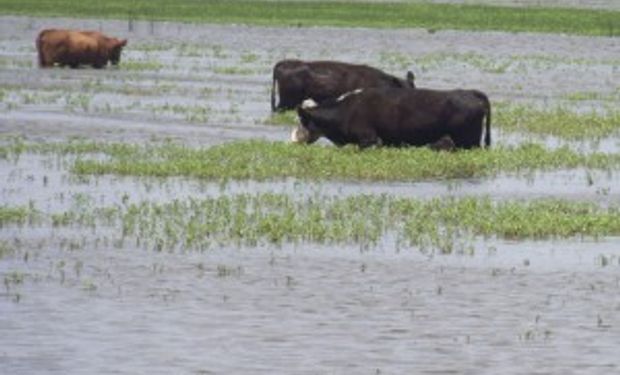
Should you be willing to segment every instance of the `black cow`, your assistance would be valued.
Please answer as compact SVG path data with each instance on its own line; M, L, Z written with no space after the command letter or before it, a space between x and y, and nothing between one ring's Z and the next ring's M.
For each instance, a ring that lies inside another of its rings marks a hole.
M299 60L282 60L275 64L273 71L273 77L271 95L271 105L272 111L294 109L306 99L310 98L319 103L328 99L334 99L345 93L359 88L376 87L392 87L411 88L415 87L413 73L408 71L405 79L401 79L386 73L378 69L365 65L358 65L335 61L312 61L308 62ZM279 95L279 102L276 106L276 90Z
M424 89L411 90L391 88L373 88L356 90L337 99L318 104L311 100L307 100L297 109L301 124L293 132L291 136L293 143L312 143L323 135L337 145L356 144L362 148L375 145L400 146L422 146L435 143L445 136L449 136L452 140L455 148L463 148L467 149L479 147L483 130L483 121L486 116L484 144L488 148L491 143L490 125L491 119L491 109L489 100L485 94L476 90L456 90L444 91Z

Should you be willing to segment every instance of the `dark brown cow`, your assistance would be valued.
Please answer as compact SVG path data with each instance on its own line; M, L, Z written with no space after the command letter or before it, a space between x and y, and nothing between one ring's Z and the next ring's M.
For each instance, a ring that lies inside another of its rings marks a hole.
M476 90L458 90L444 91L424 89L409 90L389 88L354 90L338 99L318 104L311 100L307 100L297 109L301 124L293 132L291 137L293 142L302 143L312 143L323 135L337 145L356 144L363 148L375 145L400 146L422 146L437 143L442 137L449 136L456 148L475 148L480 146L485 116L486 120L484 143L487 148L491 143L490 127L491 117L490 102L485 94Z
M40 32L36 41L39 63L39 67L51 67L58 63L61 66L69 66L76 69L79 65L90 65L96 68L102 68L109 62L116 66L120 61L120 56L122 49L127 43L126 39L120 39L109 37L97 31L82 31L58 29L47 29Z
M309 62L298 60L281 60L273 67L273 78L271 96L271 105L272 111L294 109L305 99L310 98L319 103L326 100L336 98L345 93L359 88L378 87L392 87L411 88L415 87L413 73L409 71L405 79L400 79L375 68L365 65L358 65L335 61L313 61ZM279 95L279 102L276 106L276 90Z

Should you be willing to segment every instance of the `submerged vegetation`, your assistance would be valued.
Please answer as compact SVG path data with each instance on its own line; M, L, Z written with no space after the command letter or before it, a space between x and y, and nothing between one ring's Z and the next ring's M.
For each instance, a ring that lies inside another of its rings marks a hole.
M431 32L440 29L527 31L611 36L620 35L620 12L564 8L484 6L400 2L328 1L210 0L199 1L183 0L172 3L164 0L111 0L104 2L84 2L78 3L68 0L0 0L0 13L36 15L43 16L100 17L127 19L131 22L135 19L152 20L170 20L219 23L236 23L283 26L334 26L349 27L426 28Z
M475 236L494 237L509 239L538 239L581 236L595 237L620 235L620 210L616 207L603 208L595 204L548 199L529 201L505 201L495 202L488 198L438 198L427 200L394 197L387 195L360 195L343 198L333 196L315 195L299 198L286 194L261 193L257 194L241 194L198 199L178 200L168 203L145 202L105 208L83 208L51 215L54 227L76 225L94 228L100 226L122 226L121 241L135 241L136 245L163 251L204 249L231 245L258 246L263 244L312 243L331 243L356 244L366 247L375 246L389 237L395 240L397 248L413 246L423 249L437 249L446 253L469 247Z

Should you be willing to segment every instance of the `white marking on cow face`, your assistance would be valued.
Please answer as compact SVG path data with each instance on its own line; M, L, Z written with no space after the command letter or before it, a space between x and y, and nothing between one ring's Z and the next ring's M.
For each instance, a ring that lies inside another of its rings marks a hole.
M339 102L343 101L343 100L352 95L356 95L362 93L363 91L363 89L359 88L352 91L345 93L338 97L336 101Z
M318 104L312 99L307 99L302 102L302 109L310 109L318 107Z
M300 126L299 126L294 129L293 130L291 134L291 142L294 143L307 143L309 138L309 132L304 127Z

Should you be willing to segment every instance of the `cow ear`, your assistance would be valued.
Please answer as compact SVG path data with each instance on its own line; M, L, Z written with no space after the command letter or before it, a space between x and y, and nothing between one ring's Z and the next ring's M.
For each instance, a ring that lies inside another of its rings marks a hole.
M407 82L409 83L411 87L415 88L415 82L414 84L415 77L414 73L412 71L408 71L406 77Z

